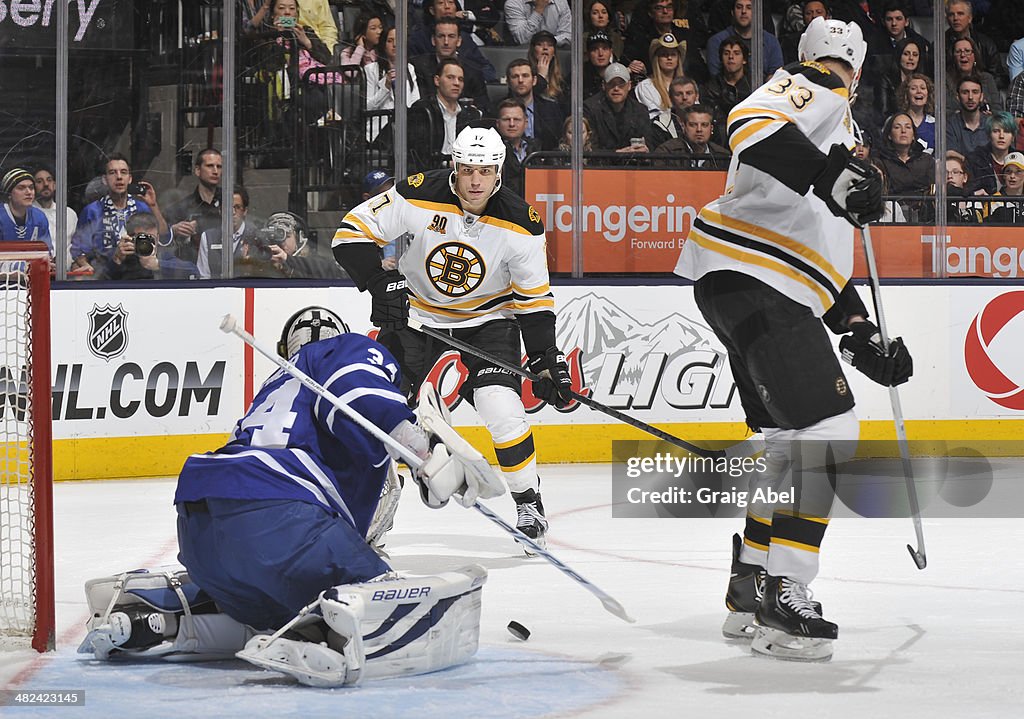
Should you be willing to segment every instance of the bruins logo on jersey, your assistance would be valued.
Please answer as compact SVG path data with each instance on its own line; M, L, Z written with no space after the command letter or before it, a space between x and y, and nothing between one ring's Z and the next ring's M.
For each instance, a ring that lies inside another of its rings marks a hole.
M480 285L486 273L486 269L481 255L473 248L462 243L452 242L437 246L426 258L426 273L434 287L443 294L450 297L461 297L470 293Z
M540 223L540 215L532 205L529 206L528 215L530 220L535 223Z
M425 177L423 173L418 173L415 175L413 175L408 178L408 183L411 187L418 188L424 181Z

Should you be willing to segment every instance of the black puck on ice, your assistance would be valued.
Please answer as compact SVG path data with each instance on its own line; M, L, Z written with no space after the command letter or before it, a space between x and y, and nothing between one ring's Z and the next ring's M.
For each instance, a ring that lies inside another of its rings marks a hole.
M531 632L523 625L515 621L510 621L507 627L508 631L515 637L520 640L525 641L529 639Z

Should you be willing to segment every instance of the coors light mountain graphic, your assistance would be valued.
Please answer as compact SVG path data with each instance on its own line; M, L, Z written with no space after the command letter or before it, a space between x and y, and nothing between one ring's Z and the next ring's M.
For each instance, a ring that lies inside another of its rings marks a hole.
M618 409L649 409L662 402L676 409L726 408L734 392L734 384L725 354L719 347L711 329L678 313L672 313L651 324L642 323L605 298L591 292L571 300L558 310L558 345L568 352L576 346L582 350L584 377L594 400Z

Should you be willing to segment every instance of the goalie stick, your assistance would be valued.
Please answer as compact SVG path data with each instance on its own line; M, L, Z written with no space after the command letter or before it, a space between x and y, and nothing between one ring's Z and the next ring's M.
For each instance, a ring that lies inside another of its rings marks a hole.
M632 426L701 457L719 458L736 455L733 447L728 450L710 450L698 446L596 401L585 395L572 391L571 395L577 402ZM541 380L538 375L522 367L506 361L436 329L424 325L413 318L408 318L408 326L412 329L440 340L457 349L473 355L532 382Z
M898 445L900 453L910 508L917 541L917 549L908 543L907 548L918 569L925 569L927 562L919 502L915 483L899 394L897 387L888 387ZM878 321L879 332L884 349L887 353L890 341L880 295L880 283L869 228L865 225L860 230L868 271L870 289L874 308Z
M233 333L283 370L300 381L302 385L331 404L388 447L394 449L413 471L419 470L425 462L407 448L364 417L294 365L260 343L248 332L237 324L237 320L228 313L221 321L220 329L226 333ZM477 501L470 506L522 543L526 545L556 568L599 599L606 610L627 622L636 622L626 612L621 603L573 570L533 540L507 523L491 510Z

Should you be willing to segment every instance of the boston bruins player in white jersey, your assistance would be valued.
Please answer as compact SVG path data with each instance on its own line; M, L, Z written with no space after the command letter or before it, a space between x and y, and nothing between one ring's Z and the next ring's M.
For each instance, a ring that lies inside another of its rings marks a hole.
M878 332L849 280L853 269L854 229L881 217L881 177L850 155L854 145L849 99L855 89L867 48L857 25L817 17L809 24L799 43L800 62L782 69L731 112L727 121L732 156L725 194L700 210L683 249L675 272L693 280L698 307L726 349L749 427L764 431L770 475L760 481L779 481L792 459L791 442L810 440L833 442L837 456L849 451L859 432L852 395L823 324L841 335L842 357L879 384L896 386L912 375L912 359L899 338L885 352ZM839 627L822 616L821 605L810 600L808 586L818 571L818 554L831 510L831 493L823 480L813 485L804 480L796 508L758 506L749 509L743 536L733 538L733 565L725 603L730 611L723 631L727 636L752 638L753 652L794 660L828 660Z
M383 330L378 339L398 358L411 398L439 356L450 348L445 344L405 326L409 314L424 325L440 329L510 363L521 363L520 333L532 370L544 378L532 388L536 396L560 408L570 402L571 377L564 357L555 344L554 301L549 287L544 228L537 211L499 182L506 146L494 129L465 128L457 137L452 148L453 170L437 170L414 175L346 213L333 239L333 251L337 260L359 287L372 295L371 322ZM498 462L518 508L517 528L542 544L547 527L540 495L533 436L520 395L520 378L466 352L461 357L470 374L460 393L474 405L491 434ZM413 237L396 270L382 271L378 249L406 232Z

